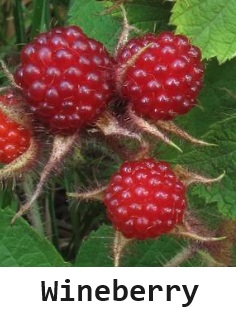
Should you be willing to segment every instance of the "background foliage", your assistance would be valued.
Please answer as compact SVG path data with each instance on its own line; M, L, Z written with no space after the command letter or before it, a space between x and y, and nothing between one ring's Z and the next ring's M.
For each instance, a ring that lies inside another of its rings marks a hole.
M193 43L202 49L206 70L204 86L199 99L199 107L194 109L186 116L177 120L180 125L193 135L218 145L202 149L196 148L174 138L185 152L181 155L157 142L154 154L160 158L175 164L181 164L205 175L215 177L225 172L225 176L220 184L208 187L198 185L191 188L189 192L189 204L204 221L214 228L223 223L230 224L233 234L235 233L236 206L235 183L236 167L236 124L235 120L236 84L236 2L232 0L179 0L173 1L151 0L128 0L123 3L130 24L137 28L139 33L158 32L168 29L189 36ZM25 220L21 219L11 228L10 220L18 205L19 197L19 187L12 188L10 184L4 185L0 193L0 266L112 266L113 262L111 249L114 233L106 218L104 207L101 203L75 202L67 199L65 193L74 191L77 187L83 189L105 183L121 163L119 158L95 139L82 141L82 148L77 150L66 163L65 168L59 177L53 179L38 203L43 221L43 228L32 222L32 214ZM110 52L114 51L122 26L121 10L111 1L81 0L10 0L1 0L0 23L0 58L4 59L12 71L19 61L19 50L38 33L60 25L73 24L80 26L87 35L104 43ZM131 243L125 252L121 264L125 266L163 266L174 257L188 248L187 241L173 239L167 235L155 240ZM208 255L199 250L193 258L185 261L183 265L188 266L215 265L211 251ZM0 79L2 86L8 83L1 72ZM234 238L229 248L234 251Z

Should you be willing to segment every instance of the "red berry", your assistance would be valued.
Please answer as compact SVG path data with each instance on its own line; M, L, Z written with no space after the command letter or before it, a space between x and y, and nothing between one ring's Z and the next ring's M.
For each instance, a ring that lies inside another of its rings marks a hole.
M147 34L139 38L135 38L129 41L119 53L117 58L116 83L120 95L129 101L132 105L133 110L140 115L155 120L172 120L175 116L187 113L196 103L196 99L202 86L203 74L203 66L201 62L201 53L199 49L191 44L185 36L179 35L175 35L170 32L164 32L158 35Z
M186 206L186 188L173 172L168 164L164 162L158 162L153 159L145 159L140 161L126 162L122 165L118 172L113 175L106 191L104 202L107 208L108 216L116 229L122 232L125 237L140 239L154 238L164 233L170 232L176 224L182 222L183 216Z
M30 144L30 131L19 124L16 121L12 120L7 116L0 110L0 163L8 164L20 156L29 148Z
M21 64L16 71L14 77L17 84L19 84L25 93L27 101L40 120L47 124L49 128L64 134L75 132L85 125L94 121L104 107L109 103L112 94L111 75L113 64L112 60L105 48L101 43L89 38L83 33L81 29L75 26L68 26L63 28L57 28L45 33L40 34L34 41L25 46L21 54Z
M19 104L19 101L16 96L12 91L10 91L6 92L8 93L0 94L0 103L2 103L4 105L8 106L15 105Z

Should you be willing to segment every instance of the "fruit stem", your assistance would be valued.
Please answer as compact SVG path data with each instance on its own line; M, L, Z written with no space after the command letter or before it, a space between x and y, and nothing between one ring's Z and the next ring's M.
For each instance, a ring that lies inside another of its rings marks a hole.
M53 171L54 170L58 168L58 165L60 168L61 163L74 145L78 137L77 133L71 136L66 136L56 135L54 139L52 152L50 157L41 174L40 179L32 196L28 202L21 206L19 210L15 215L13 218L11 223L13 224L17 218L18 218L24 214L29 211L33 203L37 200L41 193L45 184Z
M138 159L146 156L149 152L149 146L147 142L143 138L140 134L135 133L122 125L120 125L117 119L109 112L105 112L96 122L96 126L106 138L108 145L123 159L133 159L134 157ZM122 146L117 139L119 136L121 137L133 139L137 141L140 145L140 149L134 154L129 152L127 152L127 148L122 148Z
M116 2L107 9L102 12L101 15L108 14L110 14L120 6L124 1L125 0L117 0L113 2Z
M113 248L114 261L114 265L115 267L119 267L121 263L121 259L124 249L131 240L126 239L120 232L116 230L115 232Z
M89 191L80 193L67 193L67 196L72 197L77 199L86 200L97 200L103 202L105 190L107 189L107 186L103 186L105 187L98 188L94 190Z
M57 249L59 249L58 232L56 214L55 216L54 201L54 197L55 189L54 191L55 186L53 182L52 188L53 186L53 191L47 191L45 201L45 232L46 236L53 244Z
M186 261L192 258L200 247L200 245L195 243L190 245L189 245L181 250L181 252L180 252L164 265L164 267L177 267L179 266Z
M185 237L191 239L195 241L202 242L216 242L221 241L226 239L228 237L207 237L201 236L195 233L186 231L181 231L175 232L175 230L170 233L176 236Z
M40 209L38 204L36 200L32 206L29 217L32 223L32 225L39 234L43 236L45 235L44 228L40 212ZM33 193L33 182L32 177L28 174L27 173L24 177L23 186L24 191L27 199L28 200L30 199Z
M216 232L218 236L219 235L223 235L227 236L227 240L217 244L217 248L215 245L209 245L207 248L208 251L214 259L218 262L222 263L223 266L233 266L234 248L236 240L236 222L235 220L225 219L220 224Z
M130 32L134 27L133 27L129 25L126 11L123 5L121 3L120 7L122 14L123 20L123 24L121 33L119 37L117 45L114 53L114 57L116 57L119 51L128 41Z
M214 258L212 257L210 253L203 250L198 250L198 254L200 255L207 266L208 267L222 267L227 266L222 263L218 261Z

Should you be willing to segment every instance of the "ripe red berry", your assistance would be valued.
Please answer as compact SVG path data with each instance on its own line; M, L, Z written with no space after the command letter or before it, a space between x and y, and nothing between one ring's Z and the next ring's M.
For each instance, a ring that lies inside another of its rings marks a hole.
M1 103L7 106L11 106L19 104L19 101L16 96L12 91L8 91L8 92L1 94L0 95L0 103Z
M30 131L7 116L0 110L0 163L4 164L8 164L26 152L30 145Z
M126 162L122 165L118 172L113 175L106 191L104 202L107 208L108 216L116 229L122 232L125 237L139 239L154 238L164 233L170 232L176 224L182 222L183 216L186 206L186 188L173 172L168 164L164 162L158 162L153 159L145 159L140 161Z
M179 35L175 35L170 32L164 32L158 35L148 34L141 37L130 40L120 51L117 58L117 67L115 77L118 90L121 96L128 100L137 114L155 120L172 120L175 116L186 114L196 103L196 99L202 86L203 74L203 66L201 62L201 53L199 49L191 44L185 36Z
M103 108L107 105L111 98L112 92L111 77L113 62L105 48L101 43L89 38L83 33L81 29L75 26L68 26L63 28L57 28L45 33L41 34L30 43L25 46L21 54L21 64L16 71L14 75L15 81L23 90L26 96L27 101L40 120L47 124L49 128L64 134L75 132L83 126L94 121Z

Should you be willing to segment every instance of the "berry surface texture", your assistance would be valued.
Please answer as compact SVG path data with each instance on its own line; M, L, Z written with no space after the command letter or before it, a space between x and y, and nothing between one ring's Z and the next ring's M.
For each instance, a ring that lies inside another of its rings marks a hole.
M112 92L111 73L113 62L105 48L101 43L87 37L78 26L68 26L66 27L56 28L46 33L41 34L23 48L21 55L21 63L15 72L14 77L16 82L21 88L32 111L36 114L37 118L47 125L50 130L64 134L70 134L75 132L85 125L92 123L109 102L111 98Z
M110 181L109 185L106 191L104 202L107 208L107 214L116 229L122 232L125 237L130 238L141 239L154 238L164 233L170 232L177 224L182 222L184 213L186 206L186 189L182 182L180 181L166 162L158 162L152 159L146 159L138 161L130 162L125 162L120 168L118 172L114 174Z
M203 65L201 61L201 53L199 49L191 44L185 36L181 35L176 35L170 32L163 32L159 35L147 34L141 37L131 39L119 52L117 58L117 64L115 76L116 84L120 96L127 100L137 114L153 120L171 120L177 116L185 114L195 106L197 97L202 86L203 78Z
M30 142L30 131L23 127L13 120L10 119L6 116L0 111L0 163L5 164L9 164L20 156L29 148Z

